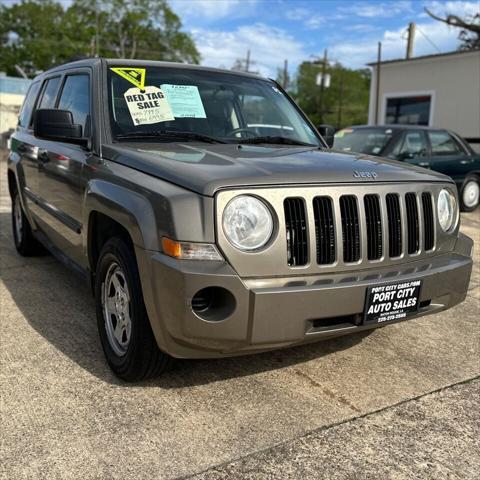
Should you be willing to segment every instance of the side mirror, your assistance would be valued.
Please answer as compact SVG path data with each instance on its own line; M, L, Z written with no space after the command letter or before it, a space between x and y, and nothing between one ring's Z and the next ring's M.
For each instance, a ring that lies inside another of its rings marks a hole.
M72 112L66 110L50 109L40 109L35 112L33 125L34 135L39 138L54 140L82 145L87 145L87 139L82 137L82 126L78 124L74 124Z
M329 147L331 148L333 147L334 139L335 129L332 125L323 124L318 126L317 125L317 129L320 134L323 138Z
M414 153L410 152L401 152L398 159L403 161L415 158L415 157Z

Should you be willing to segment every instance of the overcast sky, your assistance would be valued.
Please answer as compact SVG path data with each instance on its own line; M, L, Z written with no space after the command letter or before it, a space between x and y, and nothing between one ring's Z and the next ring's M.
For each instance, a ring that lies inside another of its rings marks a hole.
M347 66L357 68L375 60L378 41L382 41L384 59L400 58L405 55L407 25L413 20L418 26L414 49L415 56L455 50L458 45L458 30L447 26L428 17L422 8L426 6L434 12L442 15L448 12L462 16L480 11L480 1L411 1L391 0L367 1L327 0L170 0L170 4L182 20L185 29L192 33L205 65L231 67L236 58L245 57L247 49L251 49L252 58L256 63L253 67L265 75L276 75L277 67L283 66L284 59L288 59L292 72L302 60L322 54L324 48L328 48L329 56Z

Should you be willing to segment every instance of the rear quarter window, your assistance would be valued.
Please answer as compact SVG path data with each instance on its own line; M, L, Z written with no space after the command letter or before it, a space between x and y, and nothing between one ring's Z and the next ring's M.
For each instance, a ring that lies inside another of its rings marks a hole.
M25 98L19 117L18 125L24 127L28 127L32 113L41 84L40 82L34 82L30 87Z

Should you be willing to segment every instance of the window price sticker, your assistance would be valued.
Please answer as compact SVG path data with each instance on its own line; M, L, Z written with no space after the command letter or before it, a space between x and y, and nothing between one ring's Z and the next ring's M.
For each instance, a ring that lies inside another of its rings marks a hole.
M172 109L173 113L176 118L206 118L206 115L201 97L197 86L182 85L162 84L161 86L162 90L165 94Z
M152 86L147 86L142 90L139 88L131 88L124 93L124 97L128 107L134 125L151 124L175 120L170 106L164 94L160 88Z

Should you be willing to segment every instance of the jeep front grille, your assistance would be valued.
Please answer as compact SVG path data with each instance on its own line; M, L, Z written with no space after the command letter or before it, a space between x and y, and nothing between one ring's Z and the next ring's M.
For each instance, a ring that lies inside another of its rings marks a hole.
M403 195L396 193L388 193L383 196L376 194L364 194L363 199L363 213L365 217L364 227L362 224L357 195L340 195L337 207L340 215L341 237L342 244L338 247L337 242L334 201L328 196L317 196L313 198L312 207L314 216L316 260L318 265L330 265L335 263L339 249L344 263L354 263L360 261L362 254L362 242L365 242L367 261L380 261L386 251L388 255L386 258L399 258L403 254L414 255L420 251L420 234L423 229L424 251L432 250L434 243L434 222L432 200L430 192L422 192L421 199L423 224L420 225L419 203L416 193L408 192ZM307 210L304 199L297 197L288 197L284 202L287 242L287 261L289 266L305 266L308 262L309 243ZM365 229L363 236L361 231Z
M320 265L332 264L335 260L335 227L332 202L331 198L323 196L321 197L315 197L313 200L313 208L315 220L315 233L317 249L316 250L317 263Z
M378 195L368 194L364 196L364 202L366 219L367 237L367 244L368 260L377 260L381 258L383 253L383 233L381 215L380 204Z
M417 252L419 248L419 234L418 211L416 195L410 192L405 195L406 211L407 216L408 246L408 254L413 254Z
M351 195L345 195L340 198L340 204L342 224L343 256L345 263L357 262L360 258L360 230L357 200L355 196Z
M399 198L397 194L387 194L386 199L388 220L389 244L389 256L392 258L399 257L402 252L402 222Z
M289 266L302 266L307 264L308 260L308 251L307 230L305 206L303 198L287 198L284 202L285 222L286 226L287 244L287 261Z
M457 230L445 234L437 224L435 199L446 183L438 182L395 183L363 182L358 184L328 185L265 186L222 190L216 196L216 225L222 225L222 213L230 200L240 194L253 195L265 200L274 215L276 226L271 240L265 248L252 252L243 252L233 246L225 236L222 228L217 228L217 241L224 255L239 274L245 277L308 275L331 272L344 272L387 267L414 262L450 251L454 247Z
M427 251L432 250L434 246L434 228L433 211L431 194L425 191L422 195L422 200L424 223L424 250Z

